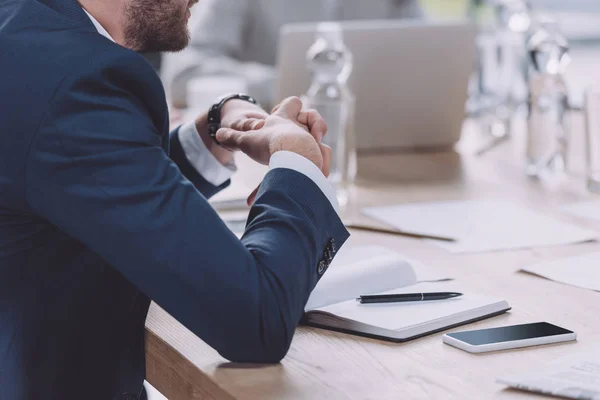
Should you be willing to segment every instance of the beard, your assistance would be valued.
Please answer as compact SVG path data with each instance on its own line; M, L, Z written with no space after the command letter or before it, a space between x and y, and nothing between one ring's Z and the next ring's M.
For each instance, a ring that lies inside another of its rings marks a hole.
M180 9L180 2L176 0L131 0L125 10L125 16L127 21L124 34L126 47L139 52L174 52L183 50L189 44L190 34L187 25L187 7Z

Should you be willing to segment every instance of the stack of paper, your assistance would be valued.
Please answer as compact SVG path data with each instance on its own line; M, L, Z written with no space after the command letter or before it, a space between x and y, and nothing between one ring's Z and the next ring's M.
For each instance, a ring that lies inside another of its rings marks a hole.
M537 368L520 374L498 379L497 382L515 389L549 395L563 398L595 400L600 400L600 349L595 349L587 352L564 357L548 366L541 365Z
M577 243L598 239L598 233L556 220L508 201L451 201L449 202L423 203L367 208L363 210L364 214L403 231L426 235L454 238L456 242L431 241L453 253L466 253L529 248Z

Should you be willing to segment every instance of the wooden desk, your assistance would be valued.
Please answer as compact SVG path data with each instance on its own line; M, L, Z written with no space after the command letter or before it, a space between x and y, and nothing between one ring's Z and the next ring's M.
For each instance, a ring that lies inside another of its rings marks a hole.
M444 274L457 278L466 289L504 298L513 306L513 312L475 324L470 329L538 321L554 322L576 331L580 337L578 343L481 355L472 355L443 344L439 334L401 345L319 330L299 328L289 353L280 366L241 366L229 364L213 350L158 307L151 307L147 323L147 379L171 400L212 398L271 399L457 399L522 398L535 396L506 390L494 382L497 376L529 368L536 368L566 353L583 351L595 345L600 338L600 294L556 283L519 272L520 267L539 261L600 250L600 244L596 243L528 250L466 255L454 255L423 241L355 231L351 242L363 244L375 243L385 245L438 269ZM361 157L359 167L362 176L346 214L357 218L360 206L452 199L512 199L567 221L598 229L600 224L562 215L555 210L558 205L594 197L586 193L582 178L576 177L561 185L544 185L527 180L521 166L523 137L518 138L480 158L472 156L472 143L465 139L458 147L460 152L416 155L373 155Z

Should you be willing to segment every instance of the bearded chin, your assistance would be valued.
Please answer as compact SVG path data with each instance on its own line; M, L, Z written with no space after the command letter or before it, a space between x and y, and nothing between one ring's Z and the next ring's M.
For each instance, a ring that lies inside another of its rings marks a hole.
M187 18L185 14L181 15L177 13L173 13L173 6L169 0L137 0L131 2L126 11L127 25L125 29L125 46L135 51L142 52L175 52L183 50L190 43L190 33L187 26Z

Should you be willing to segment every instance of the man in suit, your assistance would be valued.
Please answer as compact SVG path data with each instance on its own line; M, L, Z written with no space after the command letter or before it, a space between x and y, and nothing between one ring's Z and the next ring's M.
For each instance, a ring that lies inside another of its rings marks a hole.
M424 14L418 0L206 0L202 0L194 10L190 23L192 34L191 45L181 52L165 55L161 72L171 102L176 106L185 106L186 102L188 82L197 77L227 74L241 76L247 81L249 93L265 104L272 104L277 79L276 60L280 27L288 23L307 22L317 22L325 20L356 20L422 18Z
M59 399L142 399L145 373L144 323L152 299L227 359L237 362L275 363L284 358L310 293L349 234L336 213L336 198L326 179L331 154L320 142L326 128L317 113L302 110L302 103L296 98L285 100L273 115L269 115L242 96L218 104L219 116L200 115L195 123L168 132L168 118L164 92L157 74L138 52L179 50L189 42L186 22L193 2L186 0L7 0L0 1L0 145L0 400ZM244 236L239 241L205 200L226 186L234 167L230 150L240 149L256 160L271 167L255 197ZM215 138L215 119L221 119Z

